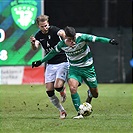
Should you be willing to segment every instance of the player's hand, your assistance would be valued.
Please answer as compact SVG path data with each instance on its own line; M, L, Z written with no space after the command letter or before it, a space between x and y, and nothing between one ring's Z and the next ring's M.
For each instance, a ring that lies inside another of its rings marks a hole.
M31 36L30 37L30 42L33 44L35 44L36 39L35 38L33 35Z
M32 62L32 68L40 66L42 64L41 60L36 61Z
M112 39L108 42L113 45L118 45L118 42L114 39Z

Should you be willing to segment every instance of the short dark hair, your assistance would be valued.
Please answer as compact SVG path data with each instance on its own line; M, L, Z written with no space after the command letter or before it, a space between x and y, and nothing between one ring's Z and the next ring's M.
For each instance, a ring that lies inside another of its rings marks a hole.
M66 36L71 37L73 37L74 38L76 34L76 33L75 29L72 27L66 26L64 30L66 35Z

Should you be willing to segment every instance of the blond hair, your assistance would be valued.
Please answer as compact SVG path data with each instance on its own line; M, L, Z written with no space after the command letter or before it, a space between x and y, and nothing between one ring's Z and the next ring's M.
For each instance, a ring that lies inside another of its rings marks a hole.
M45 15L41 15L37 17L36 20L37 25L39 25L39 21L40 22L48 21L49 20L49 16Z

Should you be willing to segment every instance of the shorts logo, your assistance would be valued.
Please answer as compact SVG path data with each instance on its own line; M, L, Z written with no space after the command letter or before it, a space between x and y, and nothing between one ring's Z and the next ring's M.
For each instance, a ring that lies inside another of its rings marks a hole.
M94 78L88 78L85 80L92 82L96 81L96 77L92 77Z
M37 6L36 8L37 2L34 0L27 0L29 1L23 0L15 0L11 2L11 7L12 5L11 12L12 16L14 21L20 28L24 30L28 29L31 25L35 23L35 19L37 14Z

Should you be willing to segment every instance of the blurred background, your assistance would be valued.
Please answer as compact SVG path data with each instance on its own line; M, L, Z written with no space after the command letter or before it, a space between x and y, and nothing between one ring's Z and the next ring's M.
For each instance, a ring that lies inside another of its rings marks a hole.
M90 34L111 38L115 38L119 42L119 46L114 46L109 44L95 43L89 43L94 59L94 64L96 69L98 81L100 83L132 83L132 66L130 63L132 56L133 51L132 50L133 43L132 42L132 0L65 0L67 1L59 0L15 0L7 0L9 1L0 0L0 78L0 84L43 84L44 80L43 74L45 71L43 66L35 69L31 69L31 61L37 60L41 58L43 54L41 48L37 51L32 51L30 47L29 37L33 34L33 36L38 29L35 23L35 19L38 15L43 14L47 14L50 18L50 24L63 28L68 25L69 26L73 26L76 30L78 32ZM23 14L28 10L30 16L31 12L33 14L29 17L25 18ZM17 13L21 11L21 15Z

